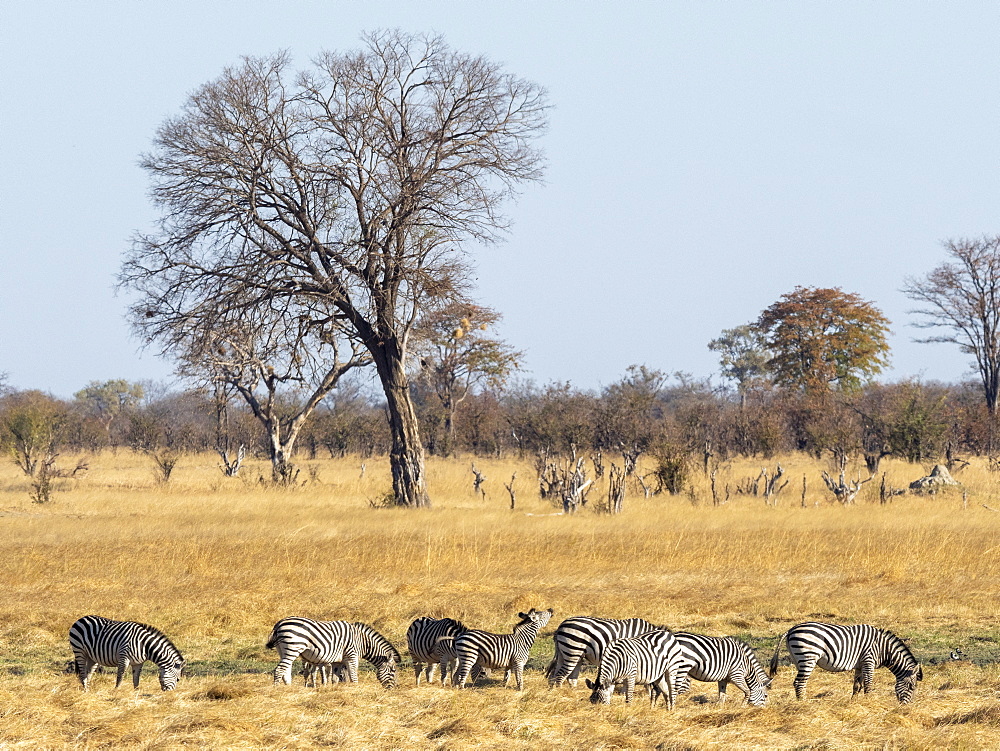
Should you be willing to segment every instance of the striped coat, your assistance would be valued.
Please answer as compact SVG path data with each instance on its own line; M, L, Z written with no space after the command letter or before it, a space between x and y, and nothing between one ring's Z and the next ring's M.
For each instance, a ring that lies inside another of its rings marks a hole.
M375 667L378 679L386 689L396 686L396 668L401 659L398 652L385 637L366 624L343 621L320 621L299 617L290 617L277 621L265 647L278 649L279 661L274 672L274 683L291 683L291 667L295 659L301 657L303 661L320 667L329 665L338 676L352 683L357 683L359 661L364 658ZM307 682L315 668L307 671Z
M518 613L520 621L515 625L511 634L498 634L477 630L466 630L455 639L455 647L458 657L458 665L453 683L462 689L473 671L481 669L505 669L504 687L508 685L511 672L515 677L518 691L523 690L523 671L530 651L540 630L547 624L553 613L552 609L539 611L533 608L527 613Z
M143 664L151 660L159 669L159 680L162 691L174 690L185 664L180 652L164 634L152 626L130 621L116 621L93 615L88 615L76 620L69 630L70 645L74 654L76 670L84 691L88 690L89 681L97 666L117 667L116 688L120 686L126 670L131 668L134 688L138 688L140 674Z
M457 636L467 630L462 622L449 618L437 619L425 616L416 619L411 623L406 633L407 646L414 663L416 685L420 685L421 676L426 665L425 680L432 684L435 665L440 665L440 674L442 685L457 661L457 653L454 642Z
M866 624L850 626L816 622L806 622L793 627L783 636L797 671L794 686L797 700L803 698L809 677L816 666L831 672L855 671L852 695L871 690L874 671L882 666L888 668L896 677L895 694L900 703L910 703L916 688L916 682L922 680L922 667L902 640L891 632ZM769 668L770 676L775 676L783 637L779 637Z
M707 682L718 682L719 702L725 702L727 685L732 683L743 692L748 702L754 706L764 706L767 700L767 692L771 682L753 651L746 643L733 637L715 637L675 631L675 636L684 654L685 668L677 688L677 693L685 693L689 690L691 679Z
M553 636L555 655L546 672L551 687L559 686L566 680L575 687L584 662L597 666L604 651L610 643L620 638L631 637L657 628L656 625L642 619L609 619L581 616L575 616L562 621Z
M684 655L678 642L669 629L658 629L635 636L615 640L604 652L599 663L596 679L585 683L592 692L590 698L591 703L610 704L616 684L622 684L626 703L631 702L636 684L651 686L650 701L654 705L659 695L664 695L666 706L670 709L674 708L676 689L685 667Z

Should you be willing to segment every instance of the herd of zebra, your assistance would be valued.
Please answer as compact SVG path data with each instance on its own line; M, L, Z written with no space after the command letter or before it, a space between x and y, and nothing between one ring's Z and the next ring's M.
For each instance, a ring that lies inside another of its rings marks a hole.
M645 685L654 706L662 695L666 706L672 709L677 695L689 691L691 679L718 683L719 701L725 701L727 685L733 683L753 706L764 706L779 660L781 636L766 673L750 646L735 637L716 637L673 631L641 619L612 619L578 616L561 621L553 636L555 653L545 672L551 688L567 682L574 687L586 662L598 668L594 681L586 680L591 702L607 704L618 687L630 703L636 685ZM418 687L422 678L433 683L435 667L440 667L440 681L461 688L492 670L505 670L504 687L513 673L519 691L523 688L523 672L532 646L554 611L533 609L519 616L509 635L468 628L453 618L418 617L408 628L406 638ZM357 682L360 659L371 663L383 688L394 688L402 658L390 641L367 624L344 621L321 621L291 616L276 622L265 647L277 650L279 661L273 673L275 683L291 684L293 662L301 657L306 683L337 681ZM847 626L809 621L793 627L782 636L798 672L793 683L797 699L803 699L808 679L816 666L832 672L855 670L853 693L870 692L874 670L885 666L896 676L895 695L900 703L910 703L923 669L905 643L891 632L868 625ZM130 668L136 689L143 664L150 660L158 666L161 690L173 690L186 664L180 652L163 633L149 625L88 615L76 621L68 631L76 671L85 692L96 666L117 667L116 689Z

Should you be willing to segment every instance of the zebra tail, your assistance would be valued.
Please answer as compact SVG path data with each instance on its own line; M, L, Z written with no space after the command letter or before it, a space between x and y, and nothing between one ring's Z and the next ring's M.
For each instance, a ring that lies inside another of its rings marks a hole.
M780 649L785 638L788 632L786 631L778 637L777 643L772 657L769 664L769 677L773 678L776 674L778 667Z

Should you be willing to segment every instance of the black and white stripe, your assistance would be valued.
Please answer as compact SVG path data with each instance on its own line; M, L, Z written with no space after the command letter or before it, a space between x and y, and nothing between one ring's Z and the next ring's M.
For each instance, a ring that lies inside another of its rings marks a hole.
M656 625L642 619L608 619L583 616L577 616L566 619L559 624L554 635L555 657L546 670L550 686L559 686L566 680L575 688L584 661L596 666L608 645L617 639L630 637L656 629Z
M76 670L84 690L88 689L89 680L97 666L117 667L116 688L120 686L126 670L131 667L134 688L138 688L140 673L145 661L153 661L159 669L159 681L162 690L167 691L175 688L185 664L181 653L163 633L149 625L128 621L116 621L89 614L77 620L69 629L69 642L75 658Z
M831 672L855 671L853 694L870 691L875 668L886 667L896 676L895 695L900 703L910 703L918 681L923 680L922 667L902 640L891 632L865 624L851 626L814 622L807 622L795 626L783 635L797 671L794 686L797 700L803 698L809 677L816 666ZM768 672L773 677L777 670L782 638L780 636Z
M676 688L686 667L683 651L673 633L667 629L658 629L635 636L619 639L611 643L604 651L599 662L595 681L586 680L587 687L591 689L590 702L610 704L616 684L622 684L626 703L631 702L636 684L651 686L651 703L655 704L659 695L664 695L667 708L672 709L675 702Z
M375 667L378 679L385 688L393 688L396 684L396 668L401 659L398 652L385 637L366 624L343 621L320 621L299 617L288 617L277 622L266 645L267 649L276 648L280 658L274 672L274 682L291 683L291 665L297 657L318 667L329 666L340 679L355 683L358 679L358 667L360 659L365 659ZM311 678L316 667L307 671L307 681ZM327 674L321 672L325 683Z
M752 706L764 706L767 700L767 692L771 682L753 651L746 643L734 637L715 637L683 632L674 633L684 655L686 669L682 674L677 689L678 695L689 691L691 679L707 682L717 682L720 702L725 702L728 683L732 683L744 693L747 700Z
M467 630L462 622L449 618L438 619L427 616L423 616L413 621L407 630L406 635L408 650L414 662L416 684L420 686L421 674L424 673L426 682L433 683L434 667L440 664L440 677L443 684L454 668L457 657L454 641L457 636Z
M511 672L515 677L518 691L523 689L523 671L530 651L540 630L548 623L553 613L552 609L538 611L533 608L527 613L518 613L520 621L515 625L511 634L498 634L477 630L467 630L455 638L455 647L458 657L458 665L453 683L462 689L473 670L486 669L505 669L504 687L508 685Z

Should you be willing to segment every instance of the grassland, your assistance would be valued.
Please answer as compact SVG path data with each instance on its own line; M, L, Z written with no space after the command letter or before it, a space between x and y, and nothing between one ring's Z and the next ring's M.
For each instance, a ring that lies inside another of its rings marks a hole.
M800 455L782 459L791 482L772 507L759 498L733 495L725 506L711 506L707 477L698 476L690 493L675 497L628 496L621 516L595 513L600 487L588 508L573 517L553 516L555 509L538 498L527 462L476 460L488 478L486 500L473 495L468 461L431 461L428 468L433 510L372 509L390 483L384 461L349 459L311 462L315 480L289 491L258 484L262 466L247 466L243 478L224 478L210 456L188 457L167 485L156 484L149 460L139 454L92 456L86 478L64 482L49 505L30 504L27 481L7 462L0 469L0 748L304 748L324 746L360 748L1000 748L1000 512L997 475L974 463L959 476L967 489L928 497L903 496L880 506L873 481L851 507L834 506L819 481L820 464ZM874 694L850 699L851 676L815 673L807 701L794 702L791 667L781 667L767 708L715 703L715 687L697 683L673 713L616 699L609 708L589 705L584 688L549 691L541 672L552 653L551 632L562 617L580 614L639 616L678 628L744 637L767 659L779 634L804 619L876 623L904 636L924 664L925 678L912 705L897 705L887 671L878 671ZM288 615L366 620L403 647L405 628L416 615L450 615L478 627L507 632L520 609L553 607L557 614L535 646L522 693L489 683L465 692L413 685L412 671L404 666L399 689L386 693L366 671L357 685L274 687L269 676L277 658L262 647L275 620ZM183 651L191 668L176 691L162 694L149 667L138 690L113 688L113 675L98 675L87 695L69 672L68 625L87 612L152 623L166 632ZM762 464L741 460L719 471L719 488L758 473ZM890 462L886 477L897 487L923 474L921 467ZM519 479L516 511L501 486L515 470ZM947 660L957 646L968 660ZM802 507L802 476L810 485Z

